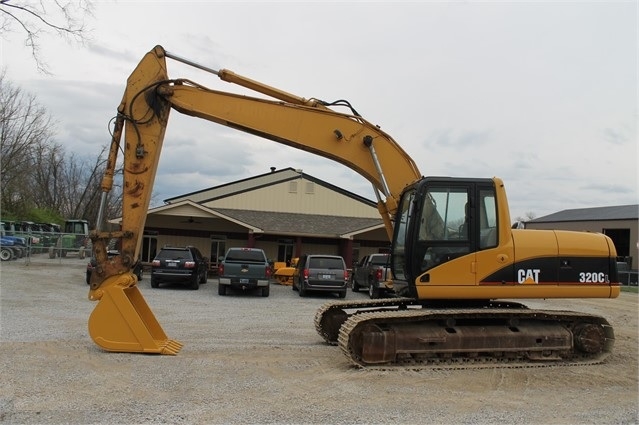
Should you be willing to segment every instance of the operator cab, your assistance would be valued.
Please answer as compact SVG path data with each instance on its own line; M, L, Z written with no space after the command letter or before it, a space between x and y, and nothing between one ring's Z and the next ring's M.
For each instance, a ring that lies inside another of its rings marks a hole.
M394 286L397 294L416 297L415 284L416 278L425 283L429 282L430 276L429 270L455 259L483 250L496 247L498 243L498 220L497 199L494 180L490 179L477 179L434 177L426 177L406 188L402 194L395 219L395 228L393 241L392 269L395 280ZM446 282L452 284L457 282Z

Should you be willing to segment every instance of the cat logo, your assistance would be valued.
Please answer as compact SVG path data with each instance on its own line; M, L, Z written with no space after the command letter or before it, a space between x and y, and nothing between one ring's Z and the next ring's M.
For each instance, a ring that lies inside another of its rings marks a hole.
M519 269L517 273L518 277L518 283L523 284L532 284L539 283L539 279L540 269Z

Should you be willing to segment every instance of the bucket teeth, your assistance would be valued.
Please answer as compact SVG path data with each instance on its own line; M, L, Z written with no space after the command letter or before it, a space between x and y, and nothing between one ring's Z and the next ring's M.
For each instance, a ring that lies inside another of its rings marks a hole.
M174 340L168 340L165 345L165 346L161 348L161 354L170 355L176 355L181 349L183 345L183 344Z

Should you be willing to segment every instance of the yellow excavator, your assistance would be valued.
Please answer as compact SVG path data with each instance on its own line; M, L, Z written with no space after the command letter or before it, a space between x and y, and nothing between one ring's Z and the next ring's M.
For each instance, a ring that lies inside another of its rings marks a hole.
M121 230L114 232L102 232L103 212L98 215L96 228L91 235L98 265L91 278L89 298L98 302L89 319L89 332L95 343L106 351L177 354L183 344L168 338L139 290L132 269L139 254L143 230L170 110L197 117L325 157L347 166L371 182L378 201L378 209L392 242L391 267L396 298L329 302L317 311L314 320L317 331L329 344L337 345L354 364L365 367L426 367L443 364L456 368L487 364L584 364L601 362L612 350L615 333L604 317L576 312L532 309L512 300L558 298L613 298L619 295L615 247L611 239L600 233L512 229L504 183L498 178L423 177L409 155L386 133L360 116L347 100L328 102L315 98L303 98L225 70L214 70L170 53L158 45L145 55L128 79L123 99L117 110L106 172L102 182L102 206L112 186L118 152L123 151L123 197ZM253 97L211 89L185 79L168 79L166 62L167 57L217 75L221 80L247 88L265 97ZM120 255L108 259L106 245L111 238L120 239Z

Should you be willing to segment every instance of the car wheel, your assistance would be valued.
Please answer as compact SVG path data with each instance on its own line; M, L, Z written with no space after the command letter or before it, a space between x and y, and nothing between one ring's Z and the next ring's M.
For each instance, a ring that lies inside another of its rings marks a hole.
M369 282L369 289L368 287L369 296L371 299L375 299L379 298L379 290L376 286L374 282Z
M268 286L262 287L261 292L261 296L264 297L268 297L269 295L270 289L270 285L266 285Z
M304 286L304 283L302 282L300 282L299 289L299 296L301 297L305 297L307 292Z
M193 290L198 290L199 288L200 276L197 274L191 278L191 282L190 283L189 288Z
M346 297L346 290L342 290L344 291L340 291L338 294L340 299L341 297L342 299Z
M353 277L352 284L352 291L355 292L359 292L360 288L360 286L356 279L354 278Z
M90 285L91 272L88 272L87 270L86 277L86 281L87 285Z
M218 287L218 295L224 296L225 294L226 296L226 286L221 284L219 284Z
M0 249L0 260L3 261L7 261L12 259L13 255L13 253L11 249L3 247L3 248Z
M151 287L153 288L157 288L159 287L159 283L157 279L155 277L151 276Z
M206 284L208 280L208 271L206 270L204 270L200 281L201 284Z

